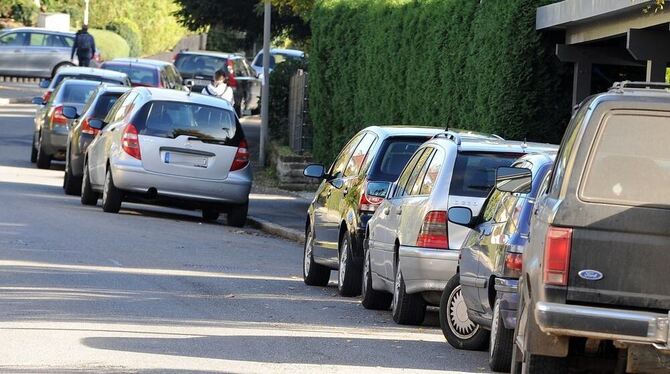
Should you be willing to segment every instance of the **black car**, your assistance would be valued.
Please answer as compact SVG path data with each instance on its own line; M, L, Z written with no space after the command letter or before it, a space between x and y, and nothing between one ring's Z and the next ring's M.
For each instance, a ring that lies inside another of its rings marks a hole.
M418 147L433 136L444 131L438 128L406 127L370 127L361 131L348 142L327 172L323 165L310 165L305 170L305 176L323 179L314 199L308 210L303 268L304 282L309 285L324 286L328 284L331 270L339 270L339 293L344 296L355 296L360 294L362 282L363 244L367 223L383 200L391 183L397 179L405 165Z
M127 74L133 87L141 86L146 87L154 87L180 90L184 89L182 77L172 63L158 60L144 59L120 58L104 62L100 67L104 69L120 72Z
M523 249L527 244L530 232L530 222L535 199L541 184L551 169L555 155L539 154L529 154L516 161L511 168L500 169L498 175L502 177L515 173L520 168L531 169L534 178L530 191L510 192L495 189L487 200L475 222L476 227L468 233L461 250L461 256L459 262L461 288L470 320L491 331L489 349L489 361L492 371L509 371L513 344L512 339L516 318L518 300L517 287L521 269Z
M88 146L93 140L100 130L90 127L89 122L94 119L104 119L107 114L118 98L130 89L130 87L102 84L93 93L79 114L73 117L74 121L70 127L67 141L65 174L63 187L66 194L71 195L79 195L82 183L84 155ZM69 113L76 113L70 110Z
M214 74L218 69L228 72L230 78L229 85L234 89L235 109L239 115L255 112L259 109L261 90L261 81L257 76L255 72L249 65L244 57L234 54L206 51L181 51L175 57L175 65L185 82L192 79L193 91L199 93L213 80Z

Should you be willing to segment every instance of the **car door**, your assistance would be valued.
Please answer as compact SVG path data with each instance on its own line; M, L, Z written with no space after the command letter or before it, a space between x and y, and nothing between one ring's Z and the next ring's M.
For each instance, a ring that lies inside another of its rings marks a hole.
M0 37L0 74L9 75L22 75L21 72L26 71L26 67L23 61L25 50L25 42L27 42L28 37L28 33L24 32L11 32Z
M430 194L422 194L421 189L423 181L434 156L443 157L437 154L438 150L432 147L426 147L419 158L415 167L410 176L406 187L403 194L403 200L396 213L399 217L398 238L401 245L415 246L419 231L424 218L427 213L427 203L430 198Z
M250 110L254 110L258 109L260 101L262 83L255 71L255 70L250 67L246 60L242 59L242 63L246 72L246 75L249 77L250 85L249 91L250 89L248 108Z
M58 47L57 49L58 40L56 40L57 36L52 34L36 32L30 32L28 43L26 50L27 51L25 61L32 74L42 76L50 76L52 71L52 67L56 65L61 60Z

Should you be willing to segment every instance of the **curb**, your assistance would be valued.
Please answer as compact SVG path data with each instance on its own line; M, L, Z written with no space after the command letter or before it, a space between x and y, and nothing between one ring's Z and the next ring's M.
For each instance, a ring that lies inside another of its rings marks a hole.
M304 233L294 229L287 228L277 224L261 219L254 217L249 216L247 219L249 226L259 229L264 232L284 238L293 241L304 244Z
M32 102L32 98L0 98L0 105L21 104L31 104Z

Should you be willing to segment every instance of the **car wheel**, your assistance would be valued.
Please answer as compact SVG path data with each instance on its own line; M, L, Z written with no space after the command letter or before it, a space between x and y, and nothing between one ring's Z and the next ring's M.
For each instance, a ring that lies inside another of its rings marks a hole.
M456 274L446 285L441 297L439 312L440 325L444 335L449 344L458 349L471 350L480 350L485 348L488 338L488 332L469 319L467 312L467 307L463 296L458 273Z
M91 186L89 172L87 163L85 163L83 171L82 183L81 192L81 203L84 205L95 206L99 197L97 192L93 191Z
M393 295L382 291L377 291L372 288L372 275L370 253L369 249L365 248L365 257L363 267L362 294L362 300L361 302L364 308L374 310L388 310L391 304Z
M350 232L346 231L340 240L339 251L338 287L339 294L346 297L357 296L361 294L361 271L360 264L357 264L353 256L353 250Z
M327 286L330 278L330 269L322 265L315 262L313 257L314 239L313 229L310 226L306 231L305 243L304 246L303 269L303 275L304 283L311 286L318 286L322 287Z
M210 222L214 222L218 219L220 215L219 211L214 209L207 208L202 210L202 216L203 220Z
M37 162L38 150L36 146L36 142L37 140L35 135L33 135L33 138L31 150L31 155L30 159L31 163L35 163Z
M109 213L118 213L121 207L122 201L122 193L114 184L112 175L111 168L108 168L105 179L103 188L102 205L103 211Z
M392 299L392 316L394 321L399 324L406 325L418 325L422 324L425 317L426 305L422 295L418 293L412 294L407 294L404 279L399 264L397 264L394 286L394 291Z
M81 192L82 182L81 177L75 177L72 172L71 164L69 161L70 156L68 152L66 163L66 169L64 179L64 183L63 187L64 187L65 194L70 195L79 195Z
M238 227L242 227L246 224L248 211L248 203L243 204L235 206L230 209L227 214L227 222L229 226Z
M43 146L42 139L41 135L40 134L37 150L36 163L38 168L41 169L50 169L51 165L51 156L47 154Z
M511 366L513 346L514 330L505 328L503 319L500 311L501 299L496 298L493 310L493 316L490 334L489 349L489 363L491 370L499 372L509 372Z

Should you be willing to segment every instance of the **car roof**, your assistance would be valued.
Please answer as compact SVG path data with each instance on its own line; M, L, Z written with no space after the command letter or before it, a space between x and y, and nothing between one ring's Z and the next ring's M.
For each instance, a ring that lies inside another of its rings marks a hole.
M138 64L146 66L156 66L161 67L171 65L173 65L169 62L158 60L151 59L135 58L117 58L106 62L112 64L126 64L128 65L133 64Z
M123 86L106 83L102 83L98 89L99 92L104 93L123 93L129 91L132 87L127 86Z
M299 57L303 57L305 53L300 50L290 49L274 48L270 50L271 55L272 54L276 53L277 54L282 54ZM262 49L261 51L258 53L262 53Z
M549 153L558 151L558 145L551 144L520 141L499 139L494 137L473 136L465 135L460 137L460 145L458 140L445 137L438 137L430 140L429 142L447 146L456 145L459 151L470 152L489 152L512 153Z
M98 76L106 78L115 79L119 79L121 80L127 78L127 74L110 70L86 67L65 67L58 70L58 75L63 74L82 74Z
M131 68L134 67L155 70L160 70L161 66L155 65L156 64L151 64L139 62L116 61L107 61L103 63L102 68L106 69L111 66L122 66Z
M96 81L77 79L65 79L67 80L63 80L60 84L61 86L66 85L70 85L77 84L84 85L99 86L103 84L103 83Z
M188 55L199 55L216 57L229 59L227 58L241 58L243 57L232 53L229 53L221 52L202 50L198 50L194 51L182 51L177 54Z
M149 97L151 101L171 101L188 103L218 107L221 107L230 110L234 110L231 104L227 101L217 97L206 95L202 95L194 92L190 93L186 91L148 87L137 87L133 89L140 93Z
M65 35L74 37L75 33L71 32L67 32L47 29L46 28L30 27L16 27L18 28L6 29L0 30L0 34L3 34L9 32L22 32L20 31L29 32L43 32L47 33Z
M364 129L361 131L370 131L375 133L379 135L384 138L388 137L403 136L433 136L439 133L444 131L443 129L434 127L424 126L420 126L400 125L398 126L371 126Z

